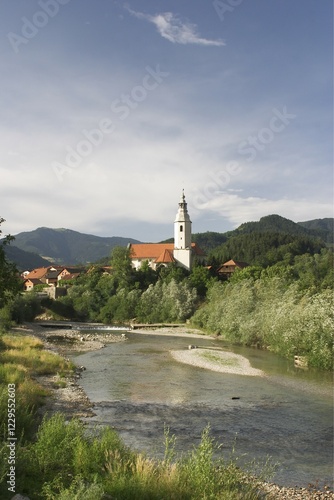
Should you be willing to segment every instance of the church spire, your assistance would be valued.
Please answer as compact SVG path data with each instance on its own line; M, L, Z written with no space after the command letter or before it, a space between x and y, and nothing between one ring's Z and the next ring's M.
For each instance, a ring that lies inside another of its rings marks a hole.
M179 203L179 208L178 213L176 217L176 220L181 217L183 221L185 218L190 220L187 208L187 203L185 198L184 189L182 189L181 197Z
M187 209L187 204L185 198L184 189L182 189L181 198L180 197L179 207L183 207L183 208Z
M176 216L174 224L174 249L191 249L191 222L187 207L187 203L185 197L184 189L183 189L179 203L179 207Z

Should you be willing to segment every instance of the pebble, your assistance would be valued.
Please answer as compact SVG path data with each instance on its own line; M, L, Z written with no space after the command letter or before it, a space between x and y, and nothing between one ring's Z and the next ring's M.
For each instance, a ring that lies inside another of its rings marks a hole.
M327 490L322 491L316 490L312 488L292 488L280 487L276 485L272 484L262 484L260 491L260 495L263 491L264 496L261 498L268 500L330 500L334 499L334 495L333 491Z

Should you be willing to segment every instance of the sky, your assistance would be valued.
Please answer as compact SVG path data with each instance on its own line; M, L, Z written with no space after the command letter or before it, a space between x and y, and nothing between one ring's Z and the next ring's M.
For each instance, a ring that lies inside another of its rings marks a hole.
M181 193L184 188L194 232L227 231L270 214L277 214L297 222L333 216L333 0L99 0L2 0L0 6L0 55L1 67L0 90L0 215L7 221L0 226L4 234L15 234L41 227L64 228L101 236L120 236L155 242L173 236L173 225Z

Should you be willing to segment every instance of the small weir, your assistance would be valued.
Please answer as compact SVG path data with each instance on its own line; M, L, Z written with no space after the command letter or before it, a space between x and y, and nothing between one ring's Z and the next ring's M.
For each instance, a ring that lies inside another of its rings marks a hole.
M94 324L80 323L74 322L76 323L55 322L51 322L36 322L38 325L44 328L57 329L67 329L83 331L130 331L133 329L129 326L118 326L112 325Z

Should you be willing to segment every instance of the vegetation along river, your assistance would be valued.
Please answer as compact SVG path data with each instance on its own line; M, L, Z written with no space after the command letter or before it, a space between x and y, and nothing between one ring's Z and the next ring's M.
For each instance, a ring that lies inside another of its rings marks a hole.
M102 350L90 352L73 357L76 363L85 367L80 383L94 405L95 416L89 422L110 425L116 429L126 444L135 449L147 452L151 456L162 457L164 450L164 424L176 436L179 450L188 450L199 443L202 430L210 423L211 434L222 446L221 453L228 458L233 446L242 463L252 459L263 460L269 455L278 464L273 481L282 486L306 486L310 483L333 486L333 403L331 374L293 368L292 363L269 352L233 346L224 342L208 339L192 339L179 337L147 335L134 332L127 334L128 341L109 345ZM264 371L264 376L249 376L218 372L185 364L173 359L169 351L187 349L190 342L204 348L221 348L245 356L250 362L252 367Z

